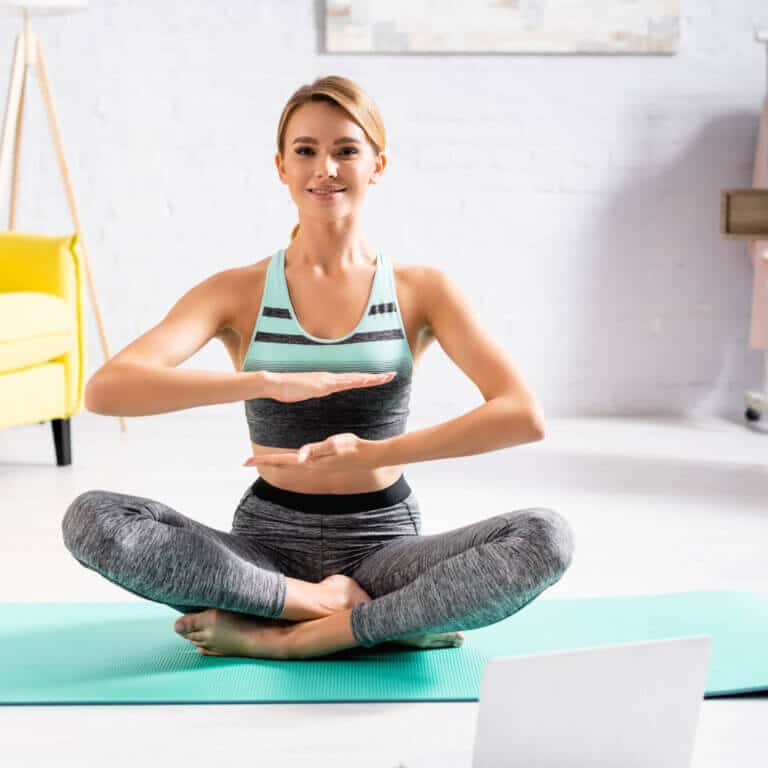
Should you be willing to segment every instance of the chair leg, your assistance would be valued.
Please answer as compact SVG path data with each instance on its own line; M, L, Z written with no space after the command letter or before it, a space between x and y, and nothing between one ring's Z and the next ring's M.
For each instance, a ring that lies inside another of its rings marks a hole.
M71 465L71 440L70 419L54 419L51 421L54 439L57 464L59 466Z

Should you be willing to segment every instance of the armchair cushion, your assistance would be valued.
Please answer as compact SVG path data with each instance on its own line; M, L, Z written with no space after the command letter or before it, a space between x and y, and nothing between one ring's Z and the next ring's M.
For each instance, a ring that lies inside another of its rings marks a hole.
M0 293L0 373L46 362L72 349L77 343L77 327L75 307L57 296L41 292L30 291L26 292Z

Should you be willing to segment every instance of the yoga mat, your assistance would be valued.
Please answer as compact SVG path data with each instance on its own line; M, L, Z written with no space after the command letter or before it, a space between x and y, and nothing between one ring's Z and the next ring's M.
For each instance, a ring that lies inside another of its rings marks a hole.
M195 647L172 631L179 612L154 602L62 603L7 603L0 605L0 704L196 703L253 703L387 701L477 701L483 665L492 657L523 655L693 635L711 635L712 651L704 697L768 690L768 594L713 590L663 594L560 599L537 598L514 615L493 625L465 632L465 644L456 648L420 650L387 643L368 649L359 647L312 659L283 661L237 657L200 656Z

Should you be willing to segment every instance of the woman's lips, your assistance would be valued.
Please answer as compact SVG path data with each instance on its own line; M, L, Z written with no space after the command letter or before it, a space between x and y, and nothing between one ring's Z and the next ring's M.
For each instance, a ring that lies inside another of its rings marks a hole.
M341 190L330 192L324 193L326 192L312 191L310 189L310 194L321 199L331 199L336 197L345 191L346 191L346 188L342 188Z

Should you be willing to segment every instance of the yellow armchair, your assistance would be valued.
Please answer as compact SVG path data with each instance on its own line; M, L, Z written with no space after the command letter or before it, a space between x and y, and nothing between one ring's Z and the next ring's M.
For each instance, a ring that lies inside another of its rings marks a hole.
M83 297L83 268L76 234L62 237L10 232L0 232L0 428L48 421L52 423L57 465L71 465L71 441L70 418L82 408L87 366L86 327Z

